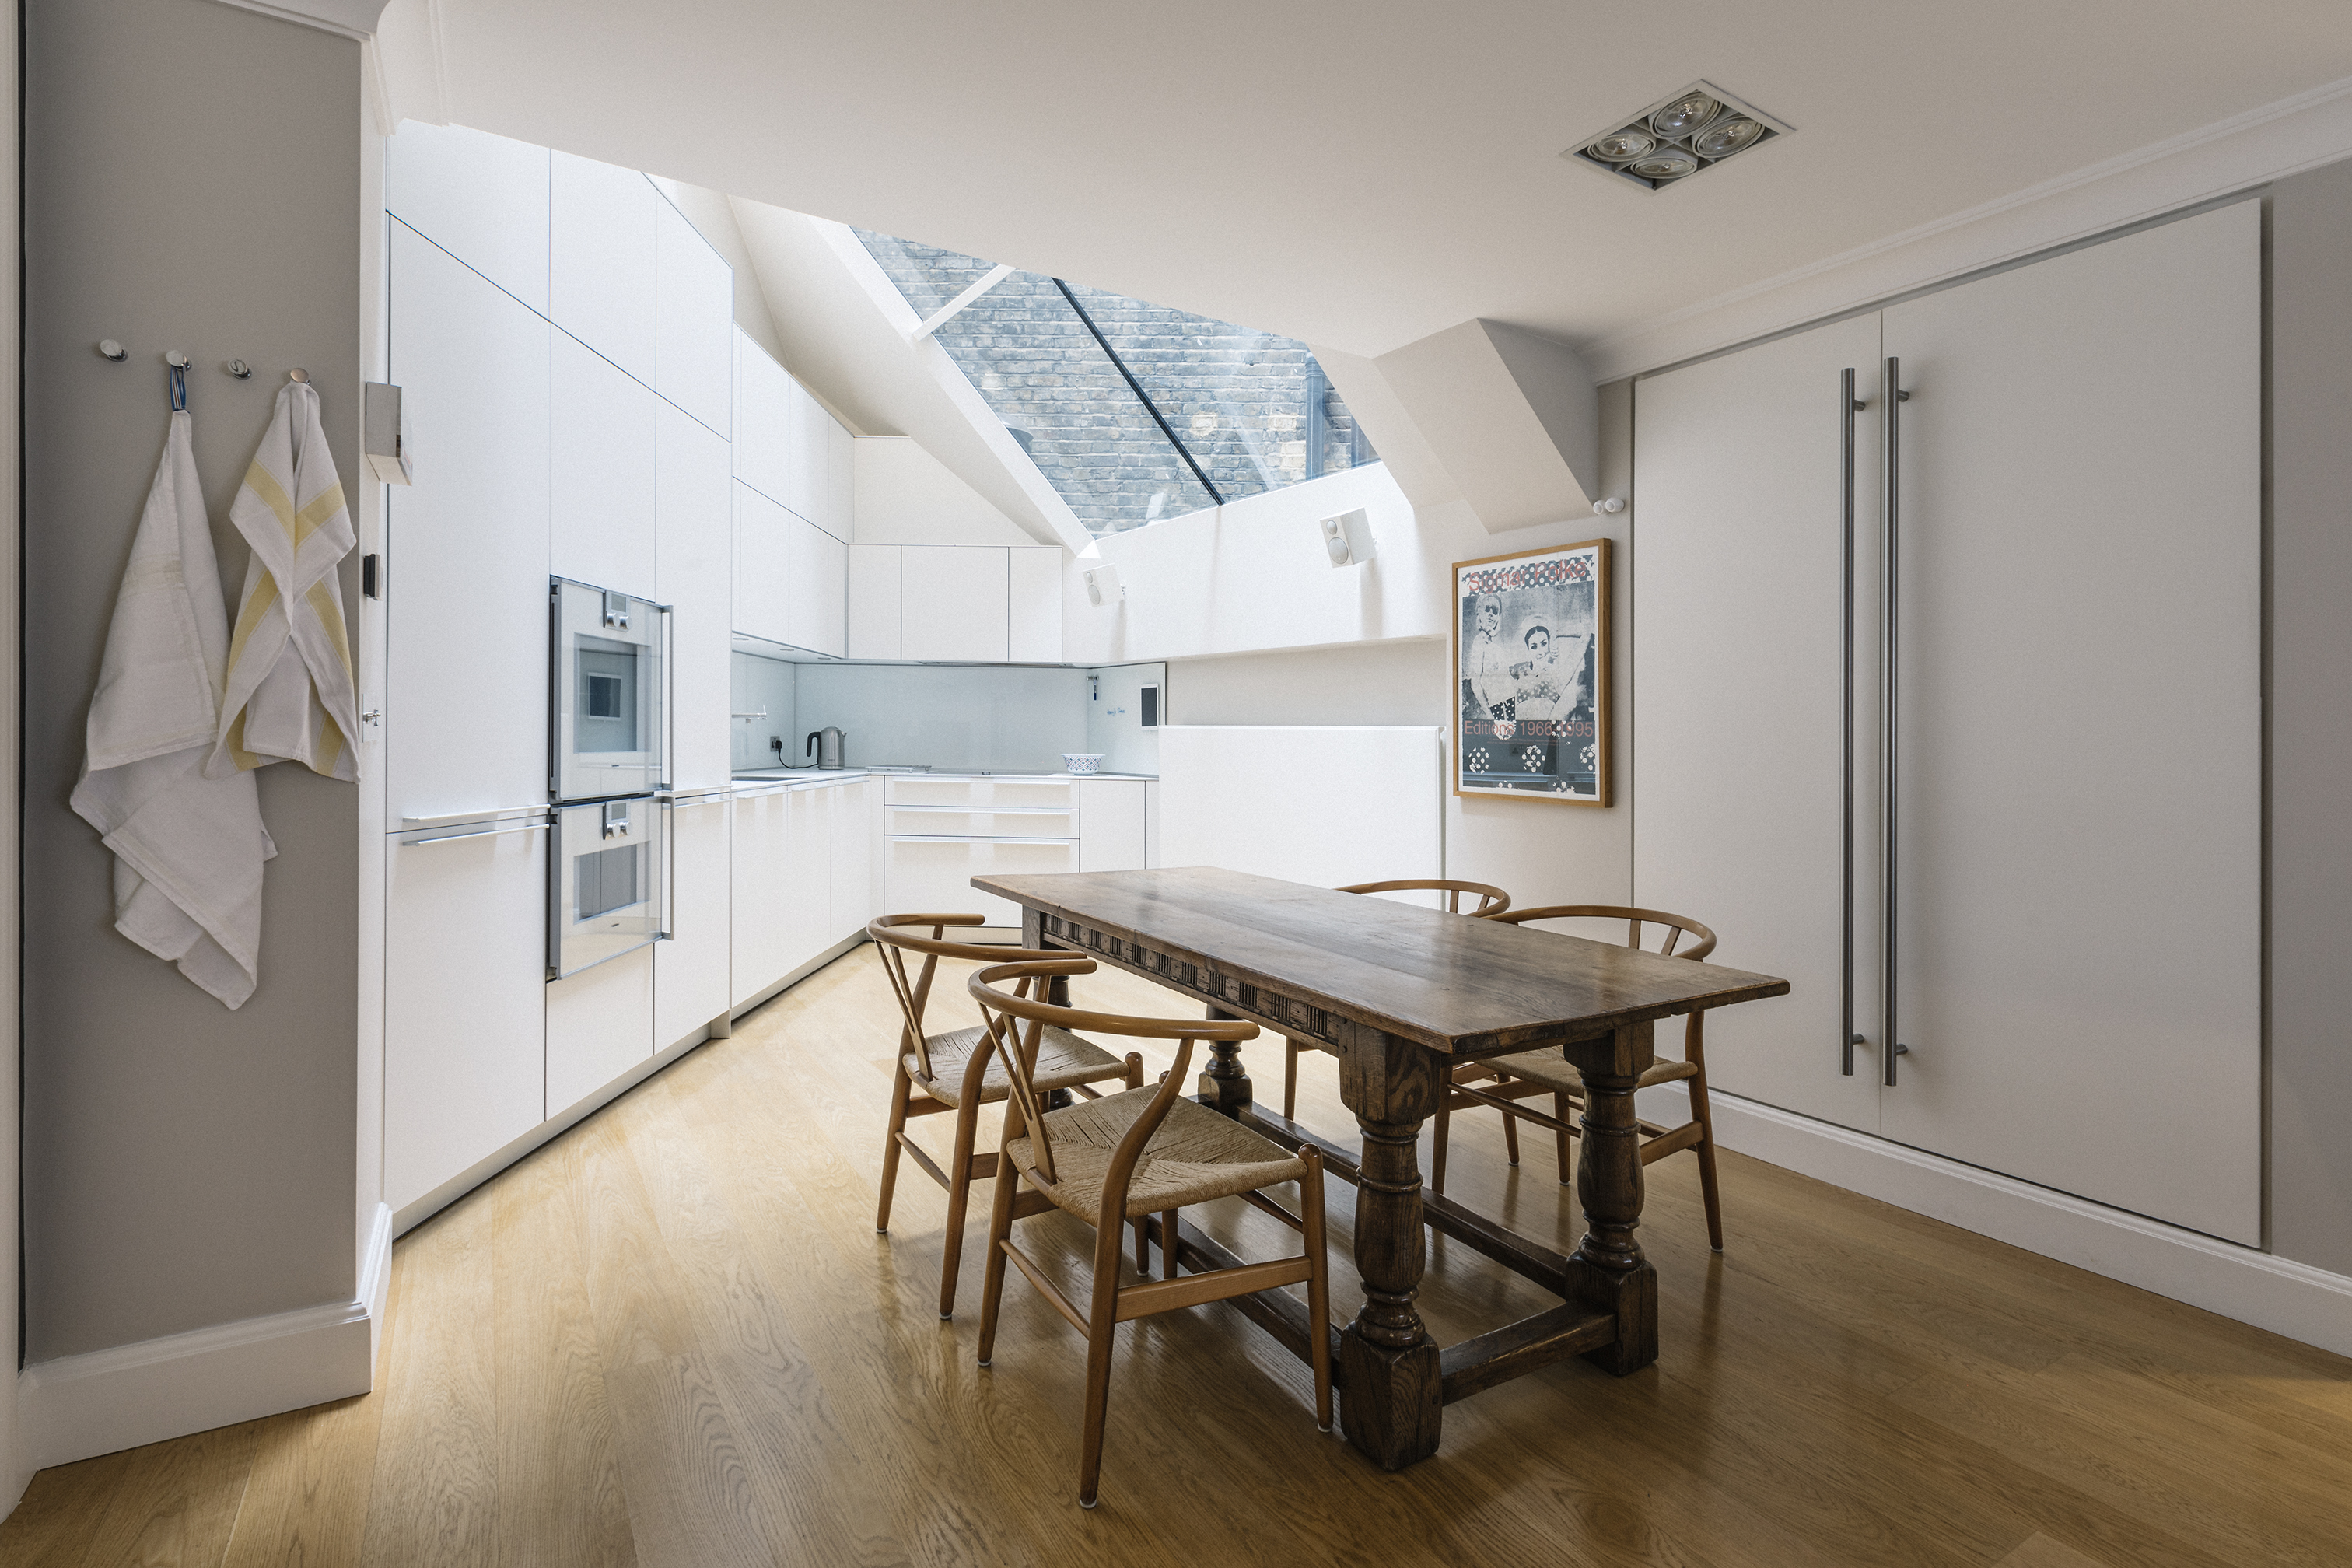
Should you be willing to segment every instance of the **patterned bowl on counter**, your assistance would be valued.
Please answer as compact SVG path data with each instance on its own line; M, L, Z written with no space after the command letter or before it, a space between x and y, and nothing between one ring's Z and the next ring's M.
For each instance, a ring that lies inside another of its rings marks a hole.
M1066 771L1072 775L1091 775L1097 773L1106 754L1102 753L1061 753Z

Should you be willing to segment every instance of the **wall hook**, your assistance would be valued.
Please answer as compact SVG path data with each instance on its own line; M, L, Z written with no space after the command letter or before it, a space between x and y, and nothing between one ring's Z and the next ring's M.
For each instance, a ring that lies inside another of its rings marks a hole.
M163 356L165 363L174 370L185 370L191 363L188 355L181 350L166 351Z
M118 341L108 338L100 341L97 346L101 356L110 361L120 363L127 359L127 351Z
M310 381L307 371L300 367L296 367L289 370L289 374L290 381L306 384Z
M239 379L250 378L251 367L245 362L240 359L233 359L226 363L225 368L229 374Z

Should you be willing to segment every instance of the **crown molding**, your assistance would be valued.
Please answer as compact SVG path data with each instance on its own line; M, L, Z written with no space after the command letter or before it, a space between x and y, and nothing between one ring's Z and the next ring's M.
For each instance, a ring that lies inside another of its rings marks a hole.
M373 37L387 0L217 0L222 4L318 28L363 41Z

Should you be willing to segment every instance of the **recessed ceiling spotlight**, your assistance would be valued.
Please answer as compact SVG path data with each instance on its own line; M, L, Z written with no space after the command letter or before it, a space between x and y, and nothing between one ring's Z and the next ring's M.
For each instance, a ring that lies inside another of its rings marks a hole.
M1702 79L1621 122L1620 128L1590 139L1560 154L1652 190L1678 182L1772 138L1790 133L1793 129Z

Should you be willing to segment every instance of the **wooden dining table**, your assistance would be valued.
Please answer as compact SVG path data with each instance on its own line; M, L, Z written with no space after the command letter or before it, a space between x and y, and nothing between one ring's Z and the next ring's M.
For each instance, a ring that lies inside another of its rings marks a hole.
M1364 1304L1337 1338L1334 1369L1346 1438L1384 1469L1402 1468L1438 1449L1444 1405L1575 1354L1622 1376L1658 1357L1656 1274L1635 1239L1644 1194L1633 1091L1653 1057L1658 1019L1786 994L1787 981L1598 942L1215 868L975 877L971 886L1022 905L1024 947L1073 950L1203 1001L1212 1017L1239 1018L1339 1057L1342 1101L1360 1123L1361 1154L1255 1104L1237 1043L1214 1043L1197 1097L1286 1148L1318 1147L1329 1172L1358 1187L1353 1248ZM1586 1089L1575 1191L1588 1227L1574 1253L1563 1256L1423 1186L1418 1135L1457 1062L1554 1046L1580 1071ZM1425 1226L1458 1240L1562 1298L1560 1305L1443 1348L1433 1342L1415 1306L1426 1258ZM1235 1306L1304 1360L1318 1325L1286 1292L1235 1298ZM1190 1269L1234 1267L1241 1260L1190 1222L1180 1222L1175 1255Z

